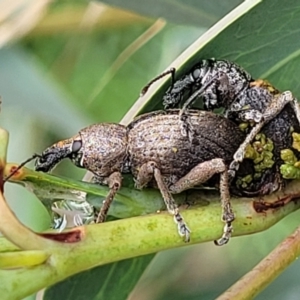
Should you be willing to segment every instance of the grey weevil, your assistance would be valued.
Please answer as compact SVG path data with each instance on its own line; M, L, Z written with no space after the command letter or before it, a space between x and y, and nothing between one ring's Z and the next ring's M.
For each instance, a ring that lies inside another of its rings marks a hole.
M225 116L238 123L248 122L256 124L247 135L245 139L233 156L233 161L230 165L229 172L232 181L240 164L243 161L246 149L249 144L260 131L264 125L273 119L287 106L291 107L299 123L300 123L300 109L296 99L289 90L281 93L266 81L253 79L251 75L236 63L226 60L204 59L192 67L190 71L175 81L175 69L173 68L156 77L143 88L141 95L145 94L152 83L169 74L173 75L171 84L163 96L163 104L165 108L176 107L180 102L184 102L181 113L181 120L186 110L186 109L194 103L198 98L202 97L205 110L211 110L222 107L225 109Z
M219 185L221 197L222 213L222 219L225 223L223 236L215 243L221 245L227 243L231 235L234 216L230 202L227 167L233 155L243 140L245 136L233 122L221 116L208 112L197 110L187 110L189 120L194 129L189 136L181 134L182 128L180 124L180 110L168 110L148 113L140 116L126 127L118 124L110 123L103 123L92 125L81 130L74 137L59 142L46 149L36 161L36 170L46 172L50 170L60 161L65 158L70 158L76 166L84 168L90 171L94 174L96 182L110 186L110 191L101 208L97 221L103 222L114 196L121 186L123 173L132 173L137 188L143 188L147 186L159 188L169 213L173 215L178 227L179 234L184 237L187 243L190 239L190 231L182 217L172 195L205 183L211 179L216 174L220 174Z

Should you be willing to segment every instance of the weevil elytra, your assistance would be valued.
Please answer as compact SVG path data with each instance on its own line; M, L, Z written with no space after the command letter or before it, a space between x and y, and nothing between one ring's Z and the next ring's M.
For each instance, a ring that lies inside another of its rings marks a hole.
M220 174L219 185L221 194L222 214L222 219L225 223L223 236L216 243L220 245L227 243L231 234L234 217L230 203L227 166L232 159L233 154L245 137L244 133L230 120L212 113L198 110L188 110L189 121L194 129L189 135L181 135L182 129L179 114L181 110L167 110L148 113L137 118L127 127L118 124L106 123L95 124L81 130L73 138L58 142L45 150L36 162L36 170L46 172L53 168L59 161L65 158L70 158L77 166L87 169L94 174L96 182L107 185L111 188L98 215L98 222L103 222L113 198L121 185L123 173L132 173L137 188L143 188L147 186L159 188L165 202L168 212L173 215L178 227L179 234L189 241L190 237L190 230L183 219L173 198L171 193L177 193L194 187L206 182L216 174Z
M163 98L163 104L165 108L175 107L182 102L183 104L181 115L182 117L186 109L194 103L198 98L202 98L205 111L223 107L225 116L239 124L244 123L253 123L254 127L248 126L248 132L245 139L233 156L233 161L229 166L230 181L234 178L235 174L244 158L245 157L246 149L250 143L261 130L264 125L277 117L280 112L288 107L292 109L291 113L295 116L297 120L296 124L299 125L300 119L300 109L296 99L289 90L281 93L266 81L253 79L251 75L236 63L225 60L205 59L193 66L190 71L175 81L175 69L173 68L155 78L142 90L142 94L146 92L150 85L155 81L168 74L172 74L172 81Z

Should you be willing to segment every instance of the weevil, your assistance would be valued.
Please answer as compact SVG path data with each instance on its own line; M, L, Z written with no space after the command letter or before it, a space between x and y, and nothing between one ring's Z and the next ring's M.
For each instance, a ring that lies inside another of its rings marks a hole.
M244 122L255 124L248 132L247 136L233 156L233 160L229 168L230 180L232 180L245 156L246 148L255 137L261 130L263 126L276 117L285 107L292 107L292 112L296 117L298 125L300 121L300 109L296 99L289 90L281 93L266 81L253 79L249 73L236 63L225 60L205 59L193 66L190 71L175 81L175 68L163 73L155 78L144 87L141 94L145 94L152 83L169 74L172 74L172 81L170 86L165 93L163 97L163 104L165 108L175 107L183 101L183 106L180 114L182 120L186 109L194 103L200 96L203 100L203 105L205 110L211 110L221 107L225 109L224 113L226 117L240 124Z
M224 60L217 60L209 59L195 65L189 73L175 81L175 68L156 78L145 87L142 93L146 92L152 82L170 73L172 74L172 82L162 99L165 107L176 107L180 102L184 102L181 114L181 120L186 108L198 98L203 97L204 109L211 110L218 107L225 107L225 116L243 127L247 134L245 139L233 157L234 159L229 168L230 180L234 181L231 185L233 193L246 196L263 195L270 193L284 186L285 179L299 178L300 174L299 164L299 149L297 142L299 127L299 108L296 100L290 92L281 93L265 80L254 80L251 75L235 63ZM251 173L248 168L240 171L235 179L236 171L245 157L253 161ZM263 133L258 135L259 130ZM255 124L253 129L251 123Z
M223 236L216 242L219 246L227 243L231 235L234 216L230 202L227 167L232 158L233 154L245 137L244 133L231 121L213 113L197 110L188 110L189 121L194 129L189 136L181 134L182 128L180 124L180 110L168 110L148 113L140 116L127 126L111 123L103 123L92 125L81 130L74 137L56 143L45 150L36 160L36 170L45 172L49 171L64 158L70 158L76 166L87 169L95 175L95 182L109 186L110 190L103 204L96 222L104 222L111 203L122 182L122 174L131 172L137 188L154 187L159 189L166 205L168 212L173 215L180 235L184 237L186 243L190 238L190 230L181 215L172 195L208 182L215 182L215 176L219 175L219 183L222 211L222 219L225 223Z

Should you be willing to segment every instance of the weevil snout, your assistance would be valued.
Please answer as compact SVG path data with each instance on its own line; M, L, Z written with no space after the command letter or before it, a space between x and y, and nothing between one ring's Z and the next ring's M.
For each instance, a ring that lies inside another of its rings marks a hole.
M49 171L56 165L56 157L55 153L46 153L48 154L43 153L41 157L36 159L35 163L35 167L36 171L48 172Z
M57 163L63 159L67 157L79 163L81 159L81 155L78 155L78 151L82 148L82 140L77 137L61 141L47 148L42 154L35 162L35 169L38 171L47 172L54 168Z

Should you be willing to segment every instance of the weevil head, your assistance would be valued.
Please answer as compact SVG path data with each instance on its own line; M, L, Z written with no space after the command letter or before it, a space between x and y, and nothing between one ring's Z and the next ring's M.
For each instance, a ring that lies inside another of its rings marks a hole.
M61 141L47 148L37 160L36 163L36 170L45 172L49 171L64 158L69 158L76 166L87 169L99 177L107 177L113 172L118 171L122 171L126 165L127 151L127 131L126 127L119 124L102 123L98 124L95 124L80 130L78 134L72 138Z
M67 157L79 163L80 161L80 156L79 151L82 145L82 142L79 135L73 138L60 141L47 148L42 154L36 161L35 165L35 169L38 171L47 172L54 168L61 160Z

